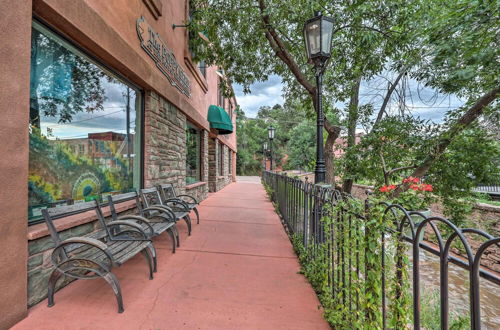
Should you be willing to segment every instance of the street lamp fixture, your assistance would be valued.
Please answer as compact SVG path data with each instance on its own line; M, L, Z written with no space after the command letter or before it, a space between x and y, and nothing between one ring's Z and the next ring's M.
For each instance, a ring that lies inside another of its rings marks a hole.
M331 18L324 16L319 12L316 12L316 16L305 22L304 29L304 36L306 44L306 50L309 63L316 65L324 65L331 55L331 44L334 22Z
M268 128L268 135L270 143L269 142L270 158L270 169L272 172L273 168L273 157L272 142L275 136L275 134L276 128L271 125Z
M267 170L266 165L267 156L268 148L268 144L269 143L265 142L263 144L263 165L264 171Z
M276 127L275 129L272 125L268 127L268 136L270 140L273 140L275 136Z
M306 50L309 64L314 64L317 89L316 94L316 101L315 103L317 115L317 130L316 153L315 184L325 183L326 170L324 156L323 133L324 121L324 117L322 105L322 87L323 73L327 62L331 55L331 43L333 31L333 19L324 16L318 11L315 17L306 21L303 29L306 46Z

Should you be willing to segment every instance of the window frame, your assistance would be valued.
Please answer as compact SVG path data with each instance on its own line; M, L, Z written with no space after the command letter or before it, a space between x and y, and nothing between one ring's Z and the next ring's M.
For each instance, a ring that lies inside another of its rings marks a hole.
M139 157L137 166L135 166L139 178L133 178L133 185L137 185L136 189L140 189L144 187L144 176L145 166L144 162L145 146L145 93L143 88L128 79L118 71L105 63L88 49L82 46L62 32L52 26L38 15L33 15L31 22L31 29L35 29L35 26L39 26L39 32L46 32L52 35L55 39L59 39L62 45L69 51L83 58L98 67L106 73L116 79L121 83L128 86L136 92L136 118L139 122L135 129L136 131L134 135L139 141L133 141L134 145L137 142L137 146L140 152L134 154ZM27 218L27 225L30 226L39 224L44 222L43 218L35 219L31 221ZM104 201L100 204L106 206L108 202ZM92 149L90 145L87 145L87 148ZM83 152L85 152L85 146L83 146Z
M202 154L201 150L202 144L202 130L195 125L188 121L186 121L186 163L185 165L186 169L185 184L188 185L203 182L202 171ZM187 169L188 147L187 138L187 131L190 129L195 130L197 133L197 168L197 175L196 182L194 182L188 183L187 180L188 176Z
M219 169L219 176L224 176L224 144L219 141L218 140L219 146L219 160L220 164Z

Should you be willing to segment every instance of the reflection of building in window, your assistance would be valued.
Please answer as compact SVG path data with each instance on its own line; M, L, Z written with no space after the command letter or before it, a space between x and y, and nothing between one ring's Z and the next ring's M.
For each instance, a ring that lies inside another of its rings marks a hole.
M195 183L201 181L200 160L200 145L201 147L200 138L200 133L198 129L192 125L188 123L186 130L186 184L190 184Z
M109 131L111 132L95 133L89 133L88 138L66 139L55 140L52 142L62 143L68 146L71 151L80 157L86 157L92 160L93 164L109 168L116 168L121 166L119 159L126 162L134 159L134 146L133 142L128 148L127 135L120 133ZM130 134L130 142L134 141L134 134ZM133 160L126 166L133 166ZM78 145L78 153L76 151Z
M232 151L230 150L228 150L228 166L229 174L233 173L232 172Z
M124 83L119 77L100 66L78 50L37 22L33 22L30 91L30 107L29 198L29 222L40 220L41 208L49 207L54 205L103 198L107 194L129 191L140 186L140 160L134 153L140 154L140 119L141 95L137 89ZM107 108L106 99L114 105Z

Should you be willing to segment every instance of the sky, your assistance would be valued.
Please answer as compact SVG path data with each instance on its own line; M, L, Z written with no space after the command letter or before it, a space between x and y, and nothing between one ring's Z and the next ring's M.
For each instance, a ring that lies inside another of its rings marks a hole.
M101 83L105 92L105 99L102 110L91 113L83 112L79 112L74 115L71 122L65 123L58 123L59 117L41 116L41 131L52 139L58 138L61 139L87 138L89 133L98 133L111 131L124 134L126 133L126 100L125 96L126 86L118 81L109 82L106 78L101 78ZM135 91L131 90L130 109L130 113L131 133L134 133L135 123Z
M419 116L423 119L429 119L437 123L441 122L444 115L447 110L456 108L462 105L463 101L452 95L437 94L433 89L425 87L413 80L408 80L407 97L407 104L411 111L415 116ZM283 104L284 100L282 96L283 85L279 76L274 75L269 77L267 81L253 84L250 86L251 94L244 94L242 85L235 85L234 89L238 103L244 111L246 116L253 118L257 115L258 109L262 106L272 106L276 104ZM380 106L382 102L382 98L379 94L384 92L387 88L387 81L382 78L378 78L371 81L362 83L360 91L360 103L373 102L375 106ZM394 100L388 107L394 111L397 111L398 105ZM339 102L336 107L344 107Z

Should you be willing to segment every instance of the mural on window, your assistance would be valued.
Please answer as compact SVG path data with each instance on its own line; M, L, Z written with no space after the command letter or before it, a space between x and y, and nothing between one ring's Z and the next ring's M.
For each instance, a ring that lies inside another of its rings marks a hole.
M187 148L186 155L186 184L192 184L201 181L200 172L200 134L199 130L188 124L186 130L186 144Z
M30 106L29 207L29 222L38 221L41 217L41 209L61 204L69 204L96 199L102 199L108 194L129 191L140 185L140 143L139 124L140 93L94 63L70 45L59 38L35 21L32 30Z

